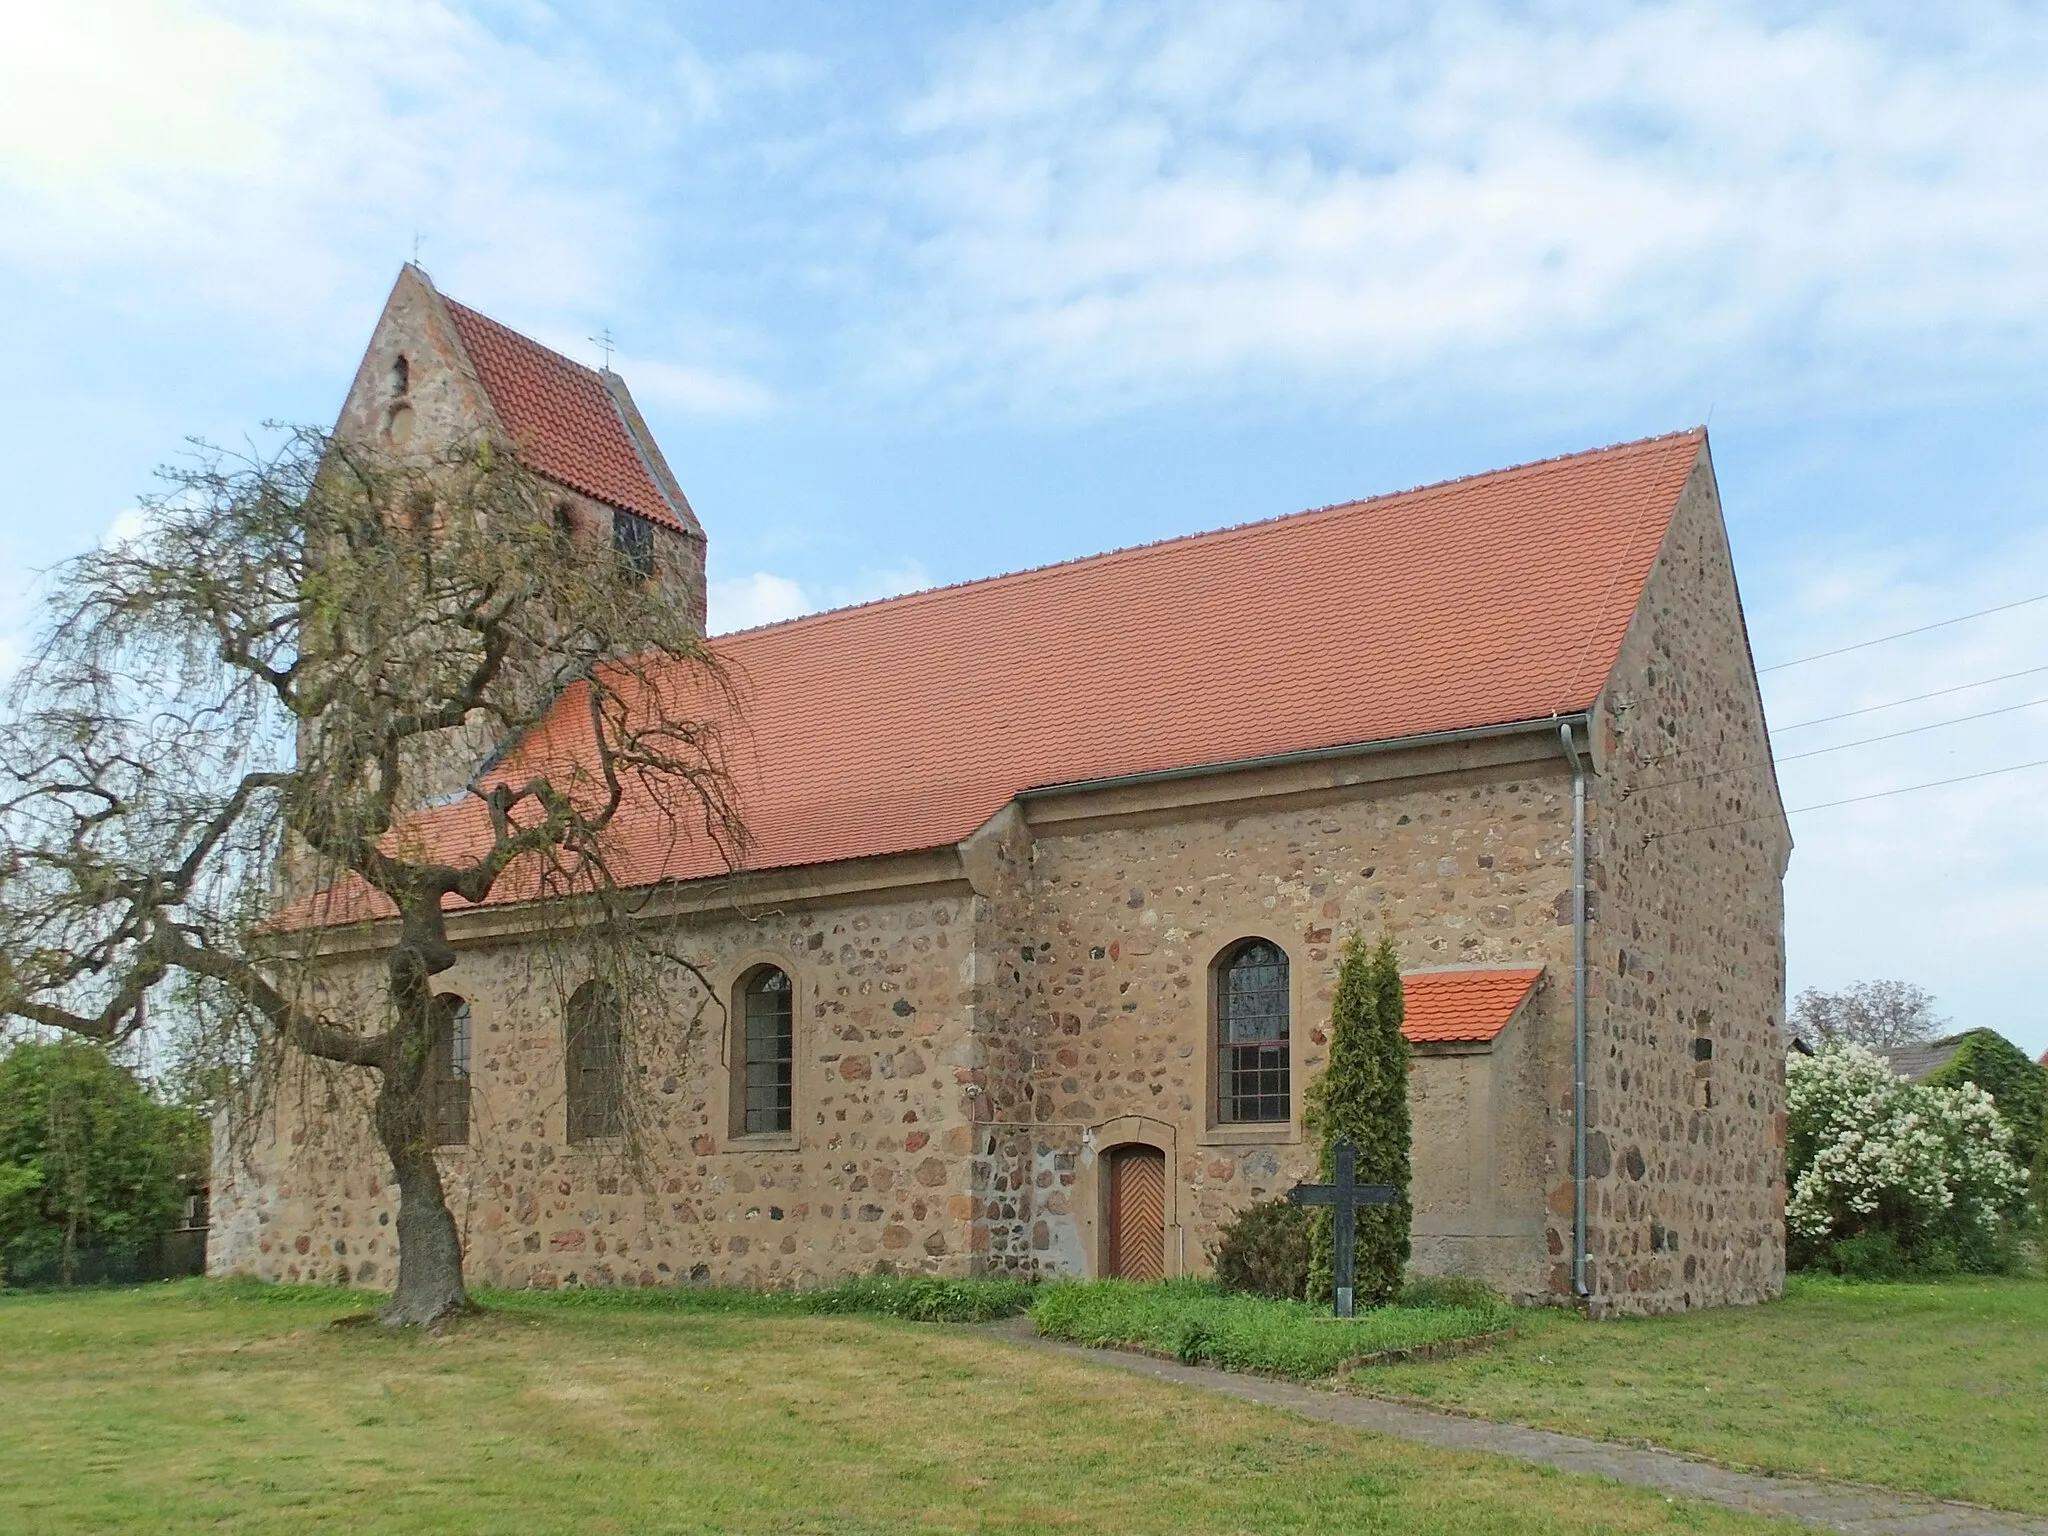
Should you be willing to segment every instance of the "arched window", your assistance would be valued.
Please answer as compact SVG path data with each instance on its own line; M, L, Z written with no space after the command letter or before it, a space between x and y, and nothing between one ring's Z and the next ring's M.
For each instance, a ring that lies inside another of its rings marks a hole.
M439 1015L432 1055L431 1087L435 1138L437 1145L467 1145L470 1138L471 1009L466 1000L456 994L442 994L434 1000Z
M644 580L652 576L654 569L654 530L652 524L634 515L615 510L612 516L614 551L623 573L633 580Z
M1252 938L1225 951L1216 964L1213 987L1217 1050L1217 1119L1223 1123L1283 1122L1290 1118L1289 969L1286 953L1269 941Z
M623 1129L623 1046L618 992L608 984L594 979L583 984L570 998L567 1011L567 1136L571 1142L619 1135Z
M793 1123L793 989L787 973L773 966L762 966L747 975L739 992L740 1080L738 1131L746 1135L788 1133Z
M395 359L392 365L390 377L391 385L391 393L394 398L403 397L409 393L409 360L401 353Z

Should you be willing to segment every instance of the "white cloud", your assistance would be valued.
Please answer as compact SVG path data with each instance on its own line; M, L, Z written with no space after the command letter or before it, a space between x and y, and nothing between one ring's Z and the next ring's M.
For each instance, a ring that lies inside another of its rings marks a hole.
M707 593L710 632L721 634L788 620L814 608L803 588L793 580L767 572L755 572L740 578L710 581Z
M929 587L932 581L922 565L912 559L892 568L865 569L851 580L814 591L786 577L760 570L738 578L710 581L707 592L710 633L721 634L782 621L818 611L864 603Z
M138 507L125 510L116 516L101 539L102 547L110 549L129 543L141 537L149 528L149 515L144 509Z
M881 353L900 379L1094 404L1275 380L1294 390L1424 379L1433 394L1478 389L1525 395L1601 385L1638 391L1763 356L1794 391L1869 367L1875 353L1932 365L2023 366L2048 336L2048 205L2036 194L2048 157L2048 25L2037 11L1986 2L1886 31L1863 10L1811 8L1788 20L1739 5L1354 7L1061 0L972 33L902 116L906 335ZM1902 367L1887 387L1909 391L1928 382Z
M46 274L99 271L103 298L154 308L168 289L184 311L202 305L248 317L273 347L297 341L324 349L361 339L364 268L388 277L422 234L422 260L439 275L457 272L464 292L528 314L601 312L649 268L668 218L662 171L713 100L776 87L775 61L745 63L728 82L700 59L693 79L663 78L662 53L696 57L649 16L637 49L617 48L580 17L531 6L479 14L459 0L96 0L19 0L0 14L0 199L0 258Z
M768 387L743 375L637 358L620 357L613 362L637 399L657 403L688 415L716 417L754 417L767 413L774 403Z

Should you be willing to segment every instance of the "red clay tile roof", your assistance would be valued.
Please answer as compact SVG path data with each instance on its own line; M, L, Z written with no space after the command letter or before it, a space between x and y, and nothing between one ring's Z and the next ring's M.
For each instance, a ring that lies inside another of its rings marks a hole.
M677 511L660 492L600 374L443 295L461 341L491 401L529 468L567 487L671 529L685 529Z
M1590 706L1611 668L1678 497L1706 443L1697 430L787 622L716 639L744 706L728 735L752 869L801 866L950 845L965 838L1023 790L1570 714ZM651 810L627 808L618 821L611 870L629 886L724 873L714 849ZM584 706L570 698L491 777L514 779L588 740ZM418 830L449 851L484 824L472 802L424 814Z
M1410 1042L1477 1042L1493 1040L1514 1016L1542 973L1542 966L1521 968L1411 973L1403 976L1405 1016L1402 1032Z

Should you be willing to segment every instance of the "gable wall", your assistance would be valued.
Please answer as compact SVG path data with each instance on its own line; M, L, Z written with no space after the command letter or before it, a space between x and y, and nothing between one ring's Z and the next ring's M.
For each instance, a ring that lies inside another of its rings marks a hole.
M1594 918L1590 926L1590 1278L1596 1311L1636 1312L1753 1301L1779 1294L1784 1279L1783 1072L1784 966L1782 875L1791 850L1777 799L1718 498L1705 454L1679 504L1595 721L1604 772L1590 781ZM1695 1060L1694 1041L1712 1041L1712 1061Z

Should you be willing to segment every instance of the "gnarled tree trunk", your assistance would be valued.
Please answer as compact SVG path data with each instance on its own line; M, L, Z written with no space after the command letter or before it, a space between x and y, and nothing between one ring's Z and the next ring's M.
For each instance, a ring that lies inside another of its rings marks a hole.
M378 1066L381 1081L372 1116L378 1138L392 1165L400 1197L397 1225L398 1271L394 1294L378 1316L386 1326L434 1326L449 1317L478 1310L465 1292L461 1239L446 1200L435 1156L432 1065L437 1032L452 1024L432 1002L432 976L452 966L455 957L447 942L437 894L405 916L400 941L389 963L391 994L397 1016Z
M461 1241L448 1206L433 1150L428 1095L417 1088L408 1095L395 1078L405 1075L402 1067L398 1073L386 1072L376 1100L374 1120L379 1139L392 1163L400 1196L397 1221L398 1273L394 1293L379 1315L385 1326L432 1326L452 1315L476 1311L465 1290Z

